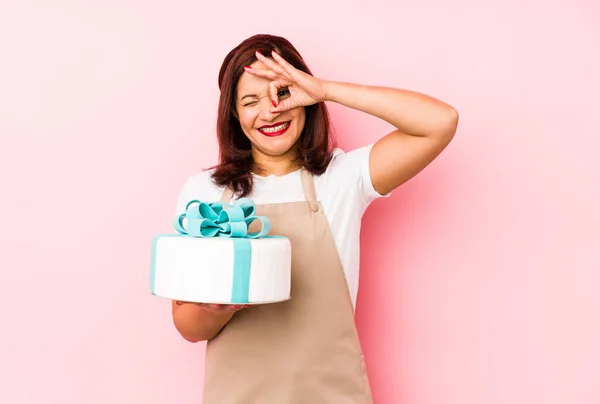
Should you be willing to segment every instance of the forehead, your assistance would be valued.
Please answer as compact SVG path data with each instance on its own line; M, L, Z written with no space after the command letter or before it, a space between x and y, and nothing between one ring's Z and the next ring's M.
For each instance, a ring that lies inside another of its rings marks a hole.
M260 77L244 72L241 76L238 82L237 87L237 95L239 99L245 95L252 94L259 96L263 93L268 94L268 87L270 80ZM250 66L256 69L264 69L268 68L260 61L256 61Z

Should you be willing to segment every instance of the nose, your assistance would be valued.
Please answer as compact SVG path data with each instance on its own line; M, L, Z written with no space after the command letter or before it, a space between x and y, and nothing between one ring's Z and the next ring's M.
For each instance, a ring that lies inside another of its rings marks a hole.
M280 115L280 112L271 112L271 108L273 108L272 100L268 97L265 97L260 100L260 107L259 116L261 120L268 122L274 121L276 117Z

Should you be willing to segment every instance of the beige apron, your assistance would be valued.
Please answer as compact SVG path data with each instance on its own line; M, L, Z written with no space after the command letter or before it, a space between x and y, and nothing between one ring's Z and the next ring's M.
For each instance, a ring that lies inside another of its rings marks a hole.
M321 205L316 199L313 176L303 169L301 178L306 201L261 205L257 205L257 214L267 216L271 223L271 234L289 237L292 244L292 280L291 299L285 302L254 306L238 311L218 335L207 343L203 404L365 404L373 402L354 319L354 312L345 276L328 222ZM229 203L233 193L227 188L221 200Z

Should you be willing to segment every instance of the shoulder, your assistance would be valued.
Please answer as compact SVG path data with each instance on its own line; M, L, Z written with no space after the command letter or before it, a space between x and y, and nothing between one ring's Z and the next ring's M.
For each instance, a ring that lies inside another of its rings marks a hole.
M337 180L343 180L344 184L350 181L362 180L369 177L369 157L372 145L368 145L348 151L345 151L340 148L334 149L332 158L323 176Z
M340 195L351 195L355 198L362 199L368 203L375 199L384 196L379 194L374 190L371 179L369 163L370 155L373 144L369 144L349 151L345 151L340 148L334 149L332 158L325 172L319 180L322 189L326 189L328 193L334 192Z
M176 209L180 212L190 200L195 200L212 201L220 199L223 191L223 189L215 184L211 177L213 170L208 169L190 176L185 180L181 188Z
M211 170L204 170L187 178L183 185L183 189L193 193L210 193L217 192L221 190L221 188L215 184L211 177L214 170L210 169Z
M205 185L214 184L212 180L211 176L214 170L212 169L205 169L207 170L202 170L202 171L192 175L188 178L186 182L191 184L195 184L203 186Z
M348 151L345 151L340 148L334 148L331 161L326 171L335 171L341 168L350 168L354 167L357 169L362 166L369 163L369 157L373 144L368 145Z

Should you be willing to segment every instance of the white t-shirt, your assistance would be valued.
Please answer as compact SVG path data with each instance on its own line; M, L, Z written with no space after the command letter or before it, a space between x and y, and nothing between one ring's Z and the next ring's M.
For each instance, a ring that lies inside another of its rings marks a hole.
M344 271L353 305L355 308L359 279L360 245L359 240L362 215L373 200L382 196L373 187L370 176L369 165L369 155L373 145L369 145L347 152L335 148L333 157L325 173L314 177L315 189L317 198L321 203L329 223ZM247 196L257 204L264 204L301 201L305 200L301 180L301 170L281 176L271 175L264 177L254 175L254 188L252 194ZM183 213L188 202L194 199L211 202L220 200L224 189L216 186L210 178L211 170L207 170L187 179L181 191L176 208L177 215Z

